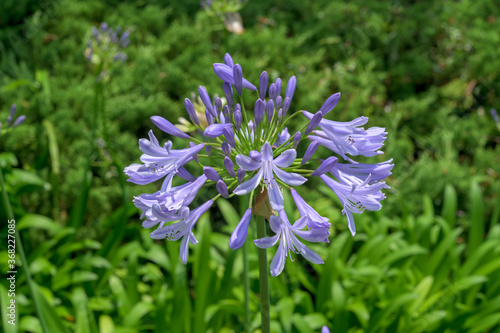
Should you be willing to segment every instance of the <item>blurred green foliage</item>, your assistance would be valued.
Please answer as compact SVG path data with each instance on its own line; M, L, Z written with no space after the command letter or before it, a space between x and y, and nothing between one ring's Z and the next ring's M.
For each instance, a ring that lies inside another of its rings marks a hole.
M83 54L92 26L102 22L132 29L127 62L114 74L105 92L109 132L119 159L126 165L138 160L137 142L152 127L149 116L160 115L173 120L185 115L183 100L203 84L210 93L222 93L220 80L213 75L212 64L221 61L227 51L242 65L245 77L256 84L261 71L266 69L271 78L297 76L298 83L292 108L316 111L330 94L342 91L342 100L329 117L344 121L363 115L370 116L370 126L386 127L389 134L381 161L393 157L395 165L382 212L356 217L360 232L354 239L349 236L338 203L319 183L311 182L307 194L319 211L332 219L335 234L329 247L313 247L326 259L324 266L310 266L300 258L287 265L284 275L271 280L273 327L275 332L318 332L324 323L340 331L445 332L499 330L500 278L499 245L500 135L488 110L500 106L500 5L491 1L347 1L250 1L240 13L246 30L242 35L230 34L219 20L204 13L197 1L135 1L5 0L0 6L0 121L4 121L13 102L28 118L23 125L0 139L0 160L22 234L29 240L27 252L31 270L48 305L47 316L55 326L83 332L164 332L167 326L172 332L197 331L229 332L242 330L243 301L241 252L228 250L228 236L238 218L226 202L197 225L200 244L192 247L192 258L186 268L179 262L177 243L152 241L140 227L134 207L123 207L116 170L103 143L99 162L92 165L92 185L82 227L74 229L71 215L77 208L91 132L94 82ZM39 324L22 277L19 283L20 331L39 332ZM251 252L253 328L258 328L256 251ZM124 232L125 241L112 243L115 232ZM130 193L137 194L145 189L130 185ZM125 213L131 222L119 221ZM125 222L124 231L114 229Z

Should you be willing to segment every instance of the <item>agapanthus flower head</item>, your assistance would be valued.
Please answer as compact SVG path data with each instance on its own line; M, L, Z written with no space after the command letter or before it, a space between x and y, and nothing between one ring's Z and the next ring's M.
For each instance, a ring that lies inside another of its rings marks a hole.
M181 149L174 149L171 140L162 145L151 130L148 139L139 139L142 164L133 164L124 169L130 181L140 185L162 180L162 187L156 193L139 195L134 200L135 206L141 210L144 228L158 228L150 234L155 239L177 240L182 238L180 254L183 261L188 259L188 243L195 244L194 227L200 216L208 210L216 199L244 195L250 196L249 205L231 236L229 244L233 250L245 244L253 214L263 215L252 203L265 201L269 211L266 216L275 235L254 240L255 246L266 248L279 244L271 266L271 275L282 273L287 257L293 260L295 252L315 264L323 263L321 257L302 242L329 242L330 219L321 215L296 189L313 177L321 179L339 198L351 232L355 235L354 214L360 214L367 210L379 210L385 196L382 190L389 187L383 182L391 173L393 160L372 164L358 163L349 156L371 156L378 155L386 137L385 129L375 127L364 129L369 119L364 116L344 123L324 118L339 103L340 93L331 95L319 110L313 113L306 111L291 112L298 79L294 75L287 80L286 88L279 78L270 83L267 73L252 75L226 54L223 62L212 65L216 76L223 81L222 90L225 98L214 97L202 86L198 87L199 100L195 96L184 99L188 118L183 118L182 125L175 125L161 116L150 117L154 125L165 133L186 140ZM200 189L212 187L214 197L199 207L192 207ZM297 209L299 218L291 223L285 211L284 191L291 193L294 205L286 208L289 212ZM303 127L289 132L287 125L289 117L301 114L304 121ZM328 148L329 156L317 156L320 146ZM259 77L259 89L246 78ZM298 156L297 147L307 148L302 156ZM173 186L175 179L180 179L181 185ZM248 94L252 99L246 100Z
M87 46L84 52L85 57L91 66L95 74L99 80L104 81L109 80L110 71L118 64L124 62L127 58L127 57L123 50L130 44L130 30L122 31L120 27L114 29L108 26L107 22L102 22L99 27L92 27L92 31L91 36L87 43Z

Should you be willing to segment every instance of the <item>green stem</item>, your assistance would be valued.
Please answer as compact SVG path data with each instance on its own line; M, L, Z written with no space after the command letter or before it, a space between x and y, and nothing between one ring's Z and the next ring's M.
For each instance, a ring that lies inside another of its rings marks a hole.
M260 293L261 311L261 329L262 333L270 333L270 307L269 284L269 279L267 258L267 254L266 249L262 249L258 248L259 268ZM261 238L266 237L266 226L264 217L257 217L257 238Z
M33 285L33 281L30 273L29 266L24 250L20 233L16 227L15 234L24 271L33 300L35 307L36 312L39 318L42 329L44 333L49 333L49 331L42 312L42 308L39 301L38 296L35 292ZM7 216L9 220L14 220L14 215L7 192L3 175L2 169L0 167L0 183L2 187L2 196L4 203L5 208L7 212Z
M247 241L243 245L243 270L244 288L245 310L245 320L244 324L246 332L250 332L250 288L249 269L248 248ZM249 196L240 196L240 214L242 217L245 211L246 211L249 199Z

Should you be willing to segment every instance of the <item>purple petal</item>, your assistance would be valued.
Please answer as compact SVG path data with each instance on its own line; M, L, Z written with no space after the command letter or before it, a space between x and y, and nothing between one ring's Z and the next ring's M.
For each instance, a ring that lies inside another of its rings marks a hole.
M292 232L291 235L291 241L300 254L309 261L316 264L322 264L324 263L320 256L315 252L306 246L296 238L296 237Z
M182 239L180 246L180 257L183 263L186 264L189 256L189 250L188 246L189 244L188 239L189 241L189 235L185 235Z
M270 184L267 184L268 193L269 197L270 204L272 209L276 211L280 211L284 209L284 200L282 192L275 179L274 178L270 180Z
M258 247L263 249L271 247L276 244L280 237L281 233L277 233L277 234L271 237L266 237L254 240L255 245Z
M266 142L261 149L261 157L263 162L268 161L272 161L273 159L273 153L271 145L267 142Z
M197 178L195 177L190 173L183 167L179 167L177 170L177 175L178 175L183 179L189 182L194 182Z
M262 163L256 161L250 157L242 154L238 154L235 159L238 166L240 166L243 170L248 171L254 171L260 168Z
M255 104L254 109L255 121L256 125L259 125L263 119L264 118L265 110L265 103L262 99L258 99Z
M255 176L245 182L241 184L236 188L234 189L233 193L237 194L238 195L243 195L249 193L255 189L258 185L259 184L262 177L263 173L262 169L260 169Z
M308 179L304 177L299 174L286 172L282 170L275 166L274 168L273 166L273 170L275 174L280 180L289 185L296 186L298 186L304 184L307 180Z
M237 249L241 247L245 243L248 231L249 224L251 220L252 213L252 209L248 208L230 237L229 246L233 249Z
M278 246L276 253L272 260L270 267L270 272L272 276L278 276L283 270L285 265L286 253L285 249L286 247L286 243L285 238L283 238Z
M167 120L160 116L152 116L151 119L154 124L161 130L164 132L177 137L185 139L189 138L189 135L188 135L177 128Z
M273 162L276 165L281 168L285 168L289 166L295 161L297 154L296 150L294 149L288 149L279 155Z

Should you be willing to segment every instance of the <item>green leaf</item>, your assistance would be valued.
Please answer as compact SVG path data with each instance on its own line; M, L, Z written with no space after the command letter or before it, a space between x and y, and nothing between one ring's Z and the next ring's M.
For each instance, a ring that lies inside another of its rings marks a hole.
M23 216L19 222L17 222L17 227L19 231L26 229L40 229L48 231L51 236L55 234L62 229L61 225L60 225L51 219L45 216L36 214L28 214Z
M468 253L470 257L473 254L482 242L484 237L484 233L485 229L483 211L484 213L483 200L481 190L477 183L473 182L471 186L470 194L471 206L471 213L470 224L468 244Z

